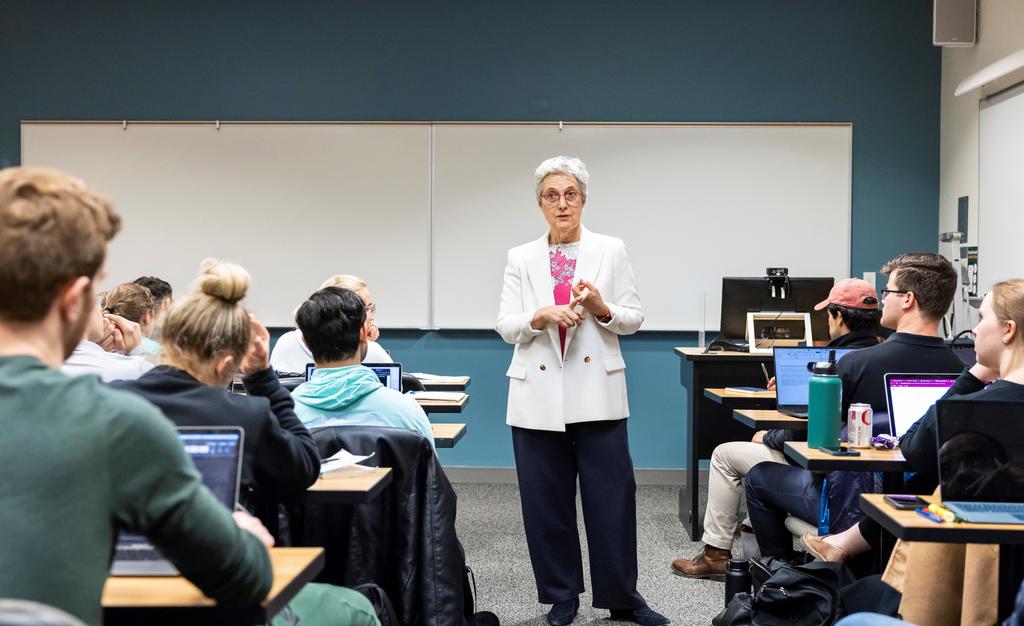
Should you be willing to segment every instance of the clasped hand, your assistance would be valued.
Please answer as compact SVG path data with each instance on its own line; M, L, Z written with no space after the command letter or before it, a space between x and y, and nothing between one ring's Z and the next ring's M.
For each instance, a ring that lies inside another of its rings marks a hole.
M531 327L538 330L554 323L563 328L571 328L580 324L584 318L587 312L600 319L606 317L610 314L610 310L599 291L591 282L580 279L571 288L573 297L568 305L552 305L540 308L535 313L531 323ZM577 310L580 306L583 310Z

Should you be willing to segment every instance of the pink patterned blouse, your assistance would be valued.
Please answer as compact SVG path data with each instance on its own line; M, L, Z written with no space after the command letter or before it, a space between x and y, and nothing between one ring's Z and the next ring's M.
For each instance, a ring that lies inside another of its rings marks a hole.
M571 288L574 276L579 248L579 242L564 244L549 244L549 258L554 296L555 305L566 305L572 300ZM560 344L563 355L567 330L560 326L559 331Z

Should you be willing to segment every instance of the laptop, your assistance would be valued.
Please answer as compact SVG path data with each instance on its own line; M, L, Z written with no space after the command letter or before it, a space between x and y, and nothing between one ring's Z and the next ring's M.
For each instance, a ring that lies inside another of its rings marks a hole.
M813 374L808 369L808 364L828 360L830 351L834 350L837 362L846 355L857 350L857 348L795 347L774 347L774 362L776 381L777 411L795 417L807 418L808 412L808 383Z
M898 438L903 436L948 390L958 378L959 374L919 374L885 373L884 380L890 427L890 434Z
M202 477L204 484L226 508L233 511L238 498L243 441L243 430L239 427L178 427L178 437ZM110 574L114 576L176 576L179 571L143 536L121 532L118 539Z
M315 363L307 363L305 367L305 381L307 382L311 379L314 372L316 368Z
M378 377L382 385L388 388L401 392L402 367L400 363L364 363L363 365L372 370Z
M951 399L937 402L940 492L944 506L966 521L978 523L1009 524L1024 524L1024 403L1011 402L957 400Z

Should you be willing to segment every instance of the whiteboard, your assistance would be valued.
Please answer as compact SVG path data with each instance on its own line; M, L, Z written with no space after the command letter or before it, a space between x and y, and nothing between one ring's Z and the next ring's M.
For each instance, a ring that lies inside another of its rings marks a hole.
M254 275L247 305L270 326L291 326L293 309L329 275L349 272L367 280L379 307L378 324L392 328L493 328L507 249L542 235L546 228L535 199L533 171L542 160L559 153L578 156L588 163L592 177L583 221L589 229L624 239L637 276L648 330L718 328L721 276L761 276L767 266L787 266L793 276L849 277L852 125L844 124L804 125L578 124L560 124L364 123L130 123L22 123L23 163L55 166L77 175L114 200L125 219L123 232L113 241L108 259L108 286L146 274L165 278L182 294L204 257L214 256L239 262Z
M788 267L792 276L831 276L837 280L850 276L852 125L610 125L586 124L560 125L434 124L433 206L434 322L438 327L491 328L495 322L507 249L541 236L548 228L537 206L533 173L540 161L561 153L584 159L591 175L583 221L590 230L622 238L632 261L646 315L644 330L719 328L722 276L763 276L766 267Z
M979 146L978 265L978 294L984 294L990 291L993 284L1002 280L1024 277L1024 248L1021 244L1021 226L1024 210L1024 178L1021 174L1021 164L1024 160L1024 90L1019 89L992 100L980 110Z
M385 327L425 327L429 326L430 129L428 124L220 124L130 124L28 123L22 124L22 163L54 166L80 177L113 201L123 217L123 229L109 247L106 288L147 274L161 277L172 283L176 294L184 293L204 257L215 257L240 263L254 278L245 304L268 326L293 326L293 310L328 277L335 274L355 274L366 280L378 305L378 323Z

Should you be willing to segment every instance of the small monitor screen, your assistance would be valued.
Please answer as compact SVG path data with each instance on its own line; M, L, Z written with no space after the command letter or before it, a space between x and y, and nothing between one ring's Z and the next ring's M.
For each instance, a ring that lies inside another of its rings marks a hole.
M371 364L363 363L364 366L372 370L378 377L382 385L391 389L401 392L401 364L396 363L378 364Z

